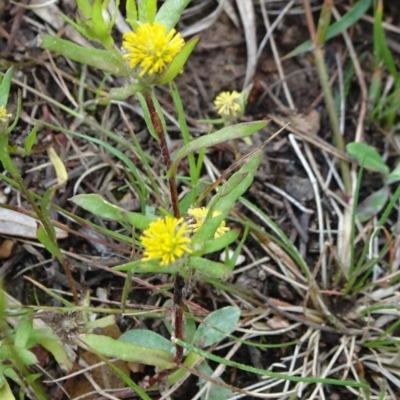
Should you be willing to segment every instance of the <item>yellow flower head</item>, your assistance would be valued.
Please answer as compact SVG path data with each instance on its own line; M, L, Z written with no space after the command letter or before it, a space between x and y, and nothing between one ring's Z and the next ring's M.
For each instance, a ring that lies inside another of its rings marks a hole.
M222 92L216 97L214 101L214 105L218 113L221 117L226 118L232 119L239 118L243 112L242 106L240 102L240 94L236 91L231 92Z
M0 120L1 122L5 122L12 116L11 114L7 114L7 111L5 107L4 106L0 106Z
M188 235L188 227L183 218L179 219L167 216L167 217L158 219L157 221L150 223L149 228L145 230L140 238L142 244L144 248L143 261L148 261L154 259L159 259L161 267L167 265L181 257L186 253L191 253L190 245L191 241Z
M197 231L203 224L209 210L205 207L201 207L199 208L190 208L187 214L195 220L188 225L189 230L193 233ZM214 238L217 238L229 231L229 227L226 227L225 221L222 221L214 234ZM211 217L216 217L222 213L219 211L214 211Z
M136 70L138 77L141 78L164 73L174 58L180 51L184 45L184 41L181 35L172 28L168 33L166 26L158 22L152 24L148 23L142 23L132 32L128 32L123 35L123 41L122 46L126 53L124 57L128 62L130 68Z

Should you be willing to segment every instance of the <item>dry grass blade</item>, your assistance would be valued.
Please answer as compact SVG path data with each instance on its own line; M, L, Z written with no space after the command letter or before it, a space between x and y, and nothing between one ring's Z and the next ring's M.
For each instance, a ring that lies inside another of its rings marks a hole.
M257 65L257 48L256 31L255 14L254 9L253 0L236 0L236 2L243 25L246 42L247 56L247 60L246 75L243 84L243 90L249 86L253 80Z

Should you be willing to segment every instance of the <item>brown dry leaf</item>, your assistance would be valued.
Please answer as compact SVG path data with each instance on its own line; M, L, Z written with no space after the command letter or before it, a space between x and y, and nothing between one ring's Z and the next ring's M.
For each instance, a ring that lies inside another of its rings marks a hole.
M303 114L289 115L288 118L292 125L299 130L306 133L317 135L320 129L320 114L316 109L312 109L307 115Z
M9 257L12 255L12 251L15 244L12 240L8 239L7 239L3 241L0 246L0 259L4 259Z
M37 220L29 216L16 211L3 208L0 208L0 233L10 236L15 236L28 238L32 239L36 239ZM62 239L68 237L68 232L55 227L56 239Z
M275 316L267 320L267 325L273 329L275 330L282 329L289 327L290 325L288 321L279 316L275 315Z

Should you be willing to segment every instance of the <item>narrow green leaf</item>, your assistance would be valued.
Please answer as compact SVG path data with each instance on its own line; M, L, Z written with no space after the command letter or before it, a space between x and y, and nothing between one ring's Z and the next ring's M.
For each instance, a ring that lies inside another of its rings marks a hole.
M24 144L24 156L30 155L31 151L32 148L35 143L37 134L38 126L36 124L30 132Z
M228 246L232 243L238 238L240 231L237 229L233 230L231 230L226 233L223 235L217 238L206 241L202 247L201 251L201 255L203 255L216 252L226 248Z
M56 242L56 236L55 227L50 221L51 217L50 213L51 201L54 195L57 190L57 186L55 186L48 189L47 189L42 198L41 203L41 209L42 215L45 221L49 221L50 223L48 224L51 231L46 233L50 234L50 239L54 242Z
M63 256L56 242L52 241L45 230L41 225L38 225L38 227L36 233L37 238L39 241L46 249L50 253L55 257L58 259L63 259Z
M108 15L108 11L103 9L103 0L94 0L93 5L92 13L92 17L93 31L96 37L96 39L100 41L105 48L111 50L114 46L114 41L110 33L110 21L105 21L105 15Z
M70 201L95 215L96 215L102 218L120 222L128 222L136 228L142 230L147 228L150 223L155 220L155 218L146 216L139 213L128 212L124 209L113 204L105 200L98 194L83 194L77 195L69 199Z
M235 327L239 320L240 316L240 309L236 307L228 306L215 311L208 315L203 322L198 328L193 338L192 343L197 347L202 347L200 348L208 347L222 340L235 329Z
M386 186L381 189L373 193L365 199L358 205L357 210L357 216L361 222L367 221L371 218L379 213L384 207L387 202L388 198L389 198L390 192L387 186Z
M180 148L175 155L171 168L172 171L181 160L189 154L200 150L201 149L214 146L220 143L226 142L228 140L247 137L262 129L267 125L268 121L254 121L256 122L243 123L232 126L225 127L218 131L213 133L196 139Z
M143 89L144 85L140 83L133 83L126 86L118 88L112 88L109 92L109 96L106 98L110 98L114 100L118 100L123 101L132 96Z
M136 0L127 0L126 2L126 6L127 20L132 20L134 21L138 19L138 13L136 5Z
M69 199L70 201L97 216L107 219L115 221L122 221L124 217L125 210L119 207L114 205L103 199L100 195L96 194L82 194L80 195L76 195Z
M355 158L360 161L363 166L380 172L386 176L388 175L389 169L377 151L372 147L364 143L351 142L346 147L348 153Z
M167 339L155 332L143 329L134 329L124 332L118 339L118 341L129 343L155 349L163 350L171 354L174 346L171 341Z
M229 267L221 263L216 262L199 257L191 256L188 261L188 265L203 274L210 277L219 279L223 280L227 280L231 275L231 271Z
M16 330L14 345L18 347L25 348L27 347L28 340L30 336L31 332L33 328L33 321L30 319L24 319L26 320L21 320Z
M192 238L192 243L201 243L212 238L220 223L226 218L237 199L245 193L253 181L255 173L257 169L262 156L262 151L258 149L246 162L239 171L232 175L228 181L223 185L221 187L213 198L208 206L209 212L205 222ZM208 218L215 211L219 211L221 214L213 218Z
M338 21L337 21L330 26L326 35L326 41L334 37L351 26L361 18L365 14L372 4L372 0L361 0L356 3L352 9L348 12ZM312 49L312 43L310 39L299 46L284 57L285 59L293 57L301 54Z
M20 175L18 170L15 166L9 154L8 149L8 135L5 133L0 133L0 160L3 165L3 169L4 167L13 177L18 176Z
M191 0L166 0L161 7L155 17L155 22L159 22L163 24L167 27L167 32L174 28L179 21L183 11L187 6Z
M13 74L13 69L11 66L6 72L3 77L1 81L0 88L0 106L6 107L8 103L9 92L10 90Z
M216 400L227 399L232 396L233 392L227 388L216 384L212 384L207 390L203 391L202 395L201 400ZM206 376L213 377L212 379L216 380L219 382L223 383L223 380L221 378L213 376L214 371L210 367L207 362L204 362L199 365L196 368L199 372ZM199 388L201 389L204 385L209 384L209 380L201 378L199 380Z
M124 221L127 222L137 229L142 230L144 230L148 228L150 223L158 219L154 216L149 216L138 213L132 212L126 212L124 215Z
M21 360L24 365L32 365L37 363L38 361L35 355L30 351L24 348L6 344L3 344L0 348L0 359L5 359L14 360L17 356Z
M55 340L42 338L43 339L39 339L38 343L48 351L52 355L63 372L67 373L71 372L72 368L73 368L73 364L70 360L63 346L59 342Z
M92 7L89 1L90 0L76 0L77 5L78 9L82 15L86 20L90 20L90 19L92 15Z
M4 400L15 400L14 394L13 393L6 379L0 387L0 398Z
M157 0L147 0L146 8L147 14L147 21L151 24L155 23L154 22L155 17L157 9Z
M377 5L375 9L374 22L374 49L375 63L378 64L383 60L386 67L393 77L397 77L398 75L395 61L389 48L386 41L385 35L382 24L383 18L383 1L379 0Z
M141 0L141 1L137 3L138 13L138 19L141 23L145 23L148 22L147 19L147 11L146 4L148 0Z
M89 350L93 349L97 352L107 357L115 357L122 361L137 362L142 364L155 366L164 369L173 368L175 365L173 361L173 355L165 350L156 349L133 344L116 340L110 337L101 335L89 334L80 338L82 343L87 346Z
M172 81L178 74L182 72L184 66L188 58L192 52L199 39L198 37L192 39L186 43L179 53L174 58L167 70L161 79L159 84L164 84Z
M44 35L40 47L62 55L74 61L100 69L104 71L113 73L119 75L127 76L129 75L127 67L122 57L122 55L105 50L86 48L78 45L67 40L61 39L60 38L48 35Z
M340 379L322 378L295 376L287 373L279 373L253 367L220 357L200 349L179 339L176 339L176 343L182 346L186 349L192 352L200 355L219 364L221 364L256 374L283 380L284 381L302 382L315 384L319 383L329 385L347 386L366 389L369 387L364 383L358 382L351 380L347 381Z
M388 176L386 182L387 184L391 184L400 181L400 162L396 167Z

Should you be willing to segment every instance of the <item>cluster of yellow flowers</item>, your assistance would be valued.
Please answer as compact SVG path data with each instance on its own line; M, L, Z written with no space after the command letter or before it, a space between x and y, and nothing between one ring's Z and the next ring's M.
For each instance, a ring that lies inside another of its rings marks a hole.
M239 92L235 91L229 92L226 91L219 94L214 101L214 105L217 110L218 114L222 117L228 119L235 119L240 117L243 112L243 108L240 102L240 98L241 96Z
M157 221L150 223L149 228L145 230L140 238L142 244L144 248L143 261L155 260L159 260L161 266L165 266L192 252L190 245L191 243L190 235L196 232L203 224L208 212L208 208L202 207L200 208L192 208L188 210L189 223L182 218L166 217L157 219ZM216 238L221 236L229 230L224 221L222 221L215 233L214 237ZM218 211L214 211L212 217L222 214Z
M125 51L124 57L128 62L129 67L135 71L135 75L139 78L145 77L150 78L164 73L177 54L180 52L185 43L181 35L172 28L168 33L166 26L161 23L156 22L153 24L147 23L139 24L135 31L128 32L123 35L123 42L122 46Z

